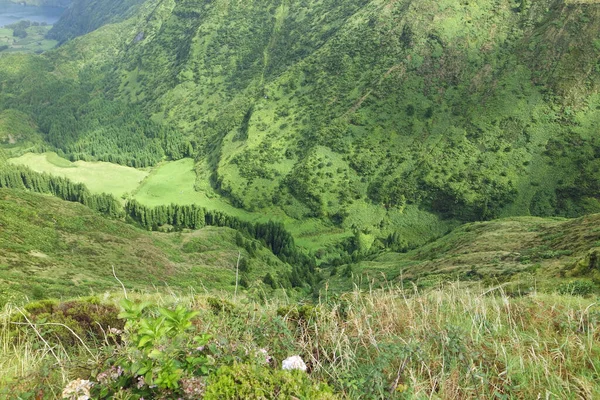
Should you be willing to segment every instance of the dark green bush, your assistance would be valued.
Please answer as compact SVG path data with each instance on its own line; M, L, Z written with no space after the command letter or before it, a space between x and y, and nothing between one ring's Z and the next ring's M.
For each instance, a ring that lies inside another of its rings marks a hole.
M316 317L318 312L318 308L312 305L305 304L300 306L287 306L279 307L277 311L277 315L284 317L292 321L298 322L302 321L306 322Z
M214 297L207 298L207 302L209 306L215 315L222 313L230 314L235 311L235 305L227 300L221 299Z

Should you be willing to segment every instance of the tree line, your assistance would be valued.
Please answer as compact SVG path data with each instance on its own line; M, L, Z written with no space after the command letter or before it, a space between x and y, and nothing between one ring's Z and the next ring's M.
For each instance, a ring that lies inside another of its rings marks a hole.
M33 191L38 193L51 194L66 201L79 203L110 217L120 218L124 216L123 208L118 200L113 196L105 193L99 194L92 194L83 183L75 183L65 178L53 176L45 173L39 173L23 166L16 166L5 164L0 169L0 188L24 189Z
M79 84L69 81L60 81L49 75L37 73L34 87L25 75L8 74L9 68L3 64L0 69L0 80L4 85L0 94L0 110L13 109L31 116L41 133L47 148L72 161L105 161L140 168L152 166L166 158L176 160L186 157L195 157L196 139L183 134L180 130L152 121L141 107L108 98L102 94L90 94L94 91L90 82L94 82L99 78L91 72L82 71L80 78L83 83ZM36 74L34 70L51 71L51 65L36 60L36 64L28 65L32 69L31 74Z
M287 231L282 223L270 221L265 223L244 221L236 217L217 211L209 210L196 205L181 205L173 204L154 207L147 207L134 200L129 200L125 206L125 213L133 220L148 230L158 230L161 226L170 225L177 229L197 229L207 226L227 227L236 230L242 234L260 241L279 258L292 266L292 271L287 275L283 275L279 283L285 286L289 283L292 287L301 287L305 283L311 285L316 283L316 261L314 256L310 256L298 250L296 246L292 235ZM276 283L270 283L274 288Z

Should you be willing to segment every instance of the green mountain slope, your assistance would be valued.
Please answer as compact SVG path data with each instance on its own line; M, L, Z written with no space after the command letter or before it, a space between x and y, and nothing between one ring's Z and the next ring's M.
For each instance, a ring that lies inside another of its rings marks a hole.
M490 1L458 6L452 2L368 1L311 3L308 7L278 1L233 5L226 2L187 2L161 3L151 22L139 27L145 39L128 47L120 80L112 83L123 98L142 103L157 118L194 134L209 147L216 186L245 208L261 207L274 201L301 202L306 214L321 216L344 215L357 198L389 207L420 203L435 212L468 220L499 216L509 204L517 212L575 214L586 211L579 198L555 191L567 191L575 185L564 172L571 160L568 156L555 168L547 157L554 144L562 150L572 131L581 141L577 152L597 151L598 143L590 134L590 125L597 121L594 90L599 77L595 67L598 51L592 43L598 32L597 9L548 1L532 4ZM547 196L551 203L568 202L543 211ZM542 189L529 188L544 181Z
M12 149L15 149L17 154L26 151L33 151L40 150L43 146L43 138L34 122L27 114L14 110L9 109L0 112L0 144L10 153Z
M131 9L130 19L103 26L39 58L0 58L0 75L6 89L0 95L0 109L13 108L32 115L48 143L73 159L98 159L138 166L151 166L163 158L196 157L199 188L211 188L248 211L274 206L295 219L315 217L347 232L357 228L382 238L396 232L414 247L459 222L518 215L573 216L600 211L598 108L600 10L596 7L553 0L532 1L486 0L464 4L451 1L371 0L290 2L282 0L253 2L148 0ZM69 15L63 21L73 26L88 19L105 23L100 7L83 16ZM425 229L414 239L414 221L429 221L438 217L446 219L439 229ZM28 80L33 73L35 86Z
M239 251L242 256L241 273L246 285L257 285L268 272L275 276L289 268L258 242L253 246L248 246L236 236L236 231L226 228L207 227L196 231L173 234L151 233L116 220L106 218L77 203L70 203L48 196L8 189L0 189L0 300L7 301L11 296L56 297L79 295L116 289L120 286L113 276L112 268L113 264L119 277L128 288L147 290L152 287L168 285L182 289L194 288L202 291L206 286L212 289L233 290L235 283L235 269Z
M407 253L387 253L378 255L367 261L351 267L356 279L363 275L376 279L384 278L392 281L415 281L422 285L428 285L447 280L483 280L484 285L507 282L519 283L527 292L534 287L554 291L564 278L571 280L581 279L600 283L600 215L595 214L575 219L543 218L525 217L501 219L495 221L466 224L439 240ZM347 281L340 270L338 276L332 279L334 283L346 285Z

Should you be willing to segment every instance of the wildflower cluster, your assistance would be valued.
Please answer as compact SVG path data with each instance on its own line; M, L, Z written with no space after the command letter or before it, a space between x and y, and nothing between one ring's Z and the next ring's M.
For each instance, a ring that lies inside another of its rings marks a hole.
M109 384L115 381L120 377L123 375L123 370L121 366L112 366L107 370L100 373L96 376L97 381L102 384Z
M254 393L274 393L294 395L311 394L310 398L322 398L312 395L323 391L329 399L331 393L326 385L314 385L306 372L307 366L299 356L288 357L279 368L267 348L244 345L238 342L217 341L207 334L195 334L193 320L198 316L198 312L188 310L180 305L172 309L156 307L148 303L135 303L126 299L121 302L120 318L126 321L122 330L108 329L108 336L118 337L108 349L109 354L104 363L98 367L99 372L92 376L95 382L80 380L71 382L64 390L63 396L71 400L105 399L125 396L134 399L219 399L225 393L247 394L252 397ZM241 380L230 381L232 376L238 376Z

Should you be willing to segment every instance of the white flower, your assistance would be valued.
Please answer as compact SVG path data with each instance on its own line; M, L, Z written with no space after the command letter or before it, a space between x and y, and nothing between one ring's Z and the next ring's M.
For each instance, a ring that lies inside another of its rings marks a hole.
M138 378L137 387L138 389L142 389L146 384L144 376L139 376Z
M109 333L113 335L121 335L123 332L120 330L116 328L112 328L112 327L109 329Z
M285 370L299 370L306 371L307 367L303 360L298 356L293 356L286 359L282 362L282 369Z
M96 380L102 384L107 384L118 379L123 373L123 369L119 365L118 367L112 366L110 369L102 372L97 375Z
M66 398L70 400L90 400L90 390L93 385L93 383L87 380L77 379L78 380L71 381L64 389L62 393L62 398Z

